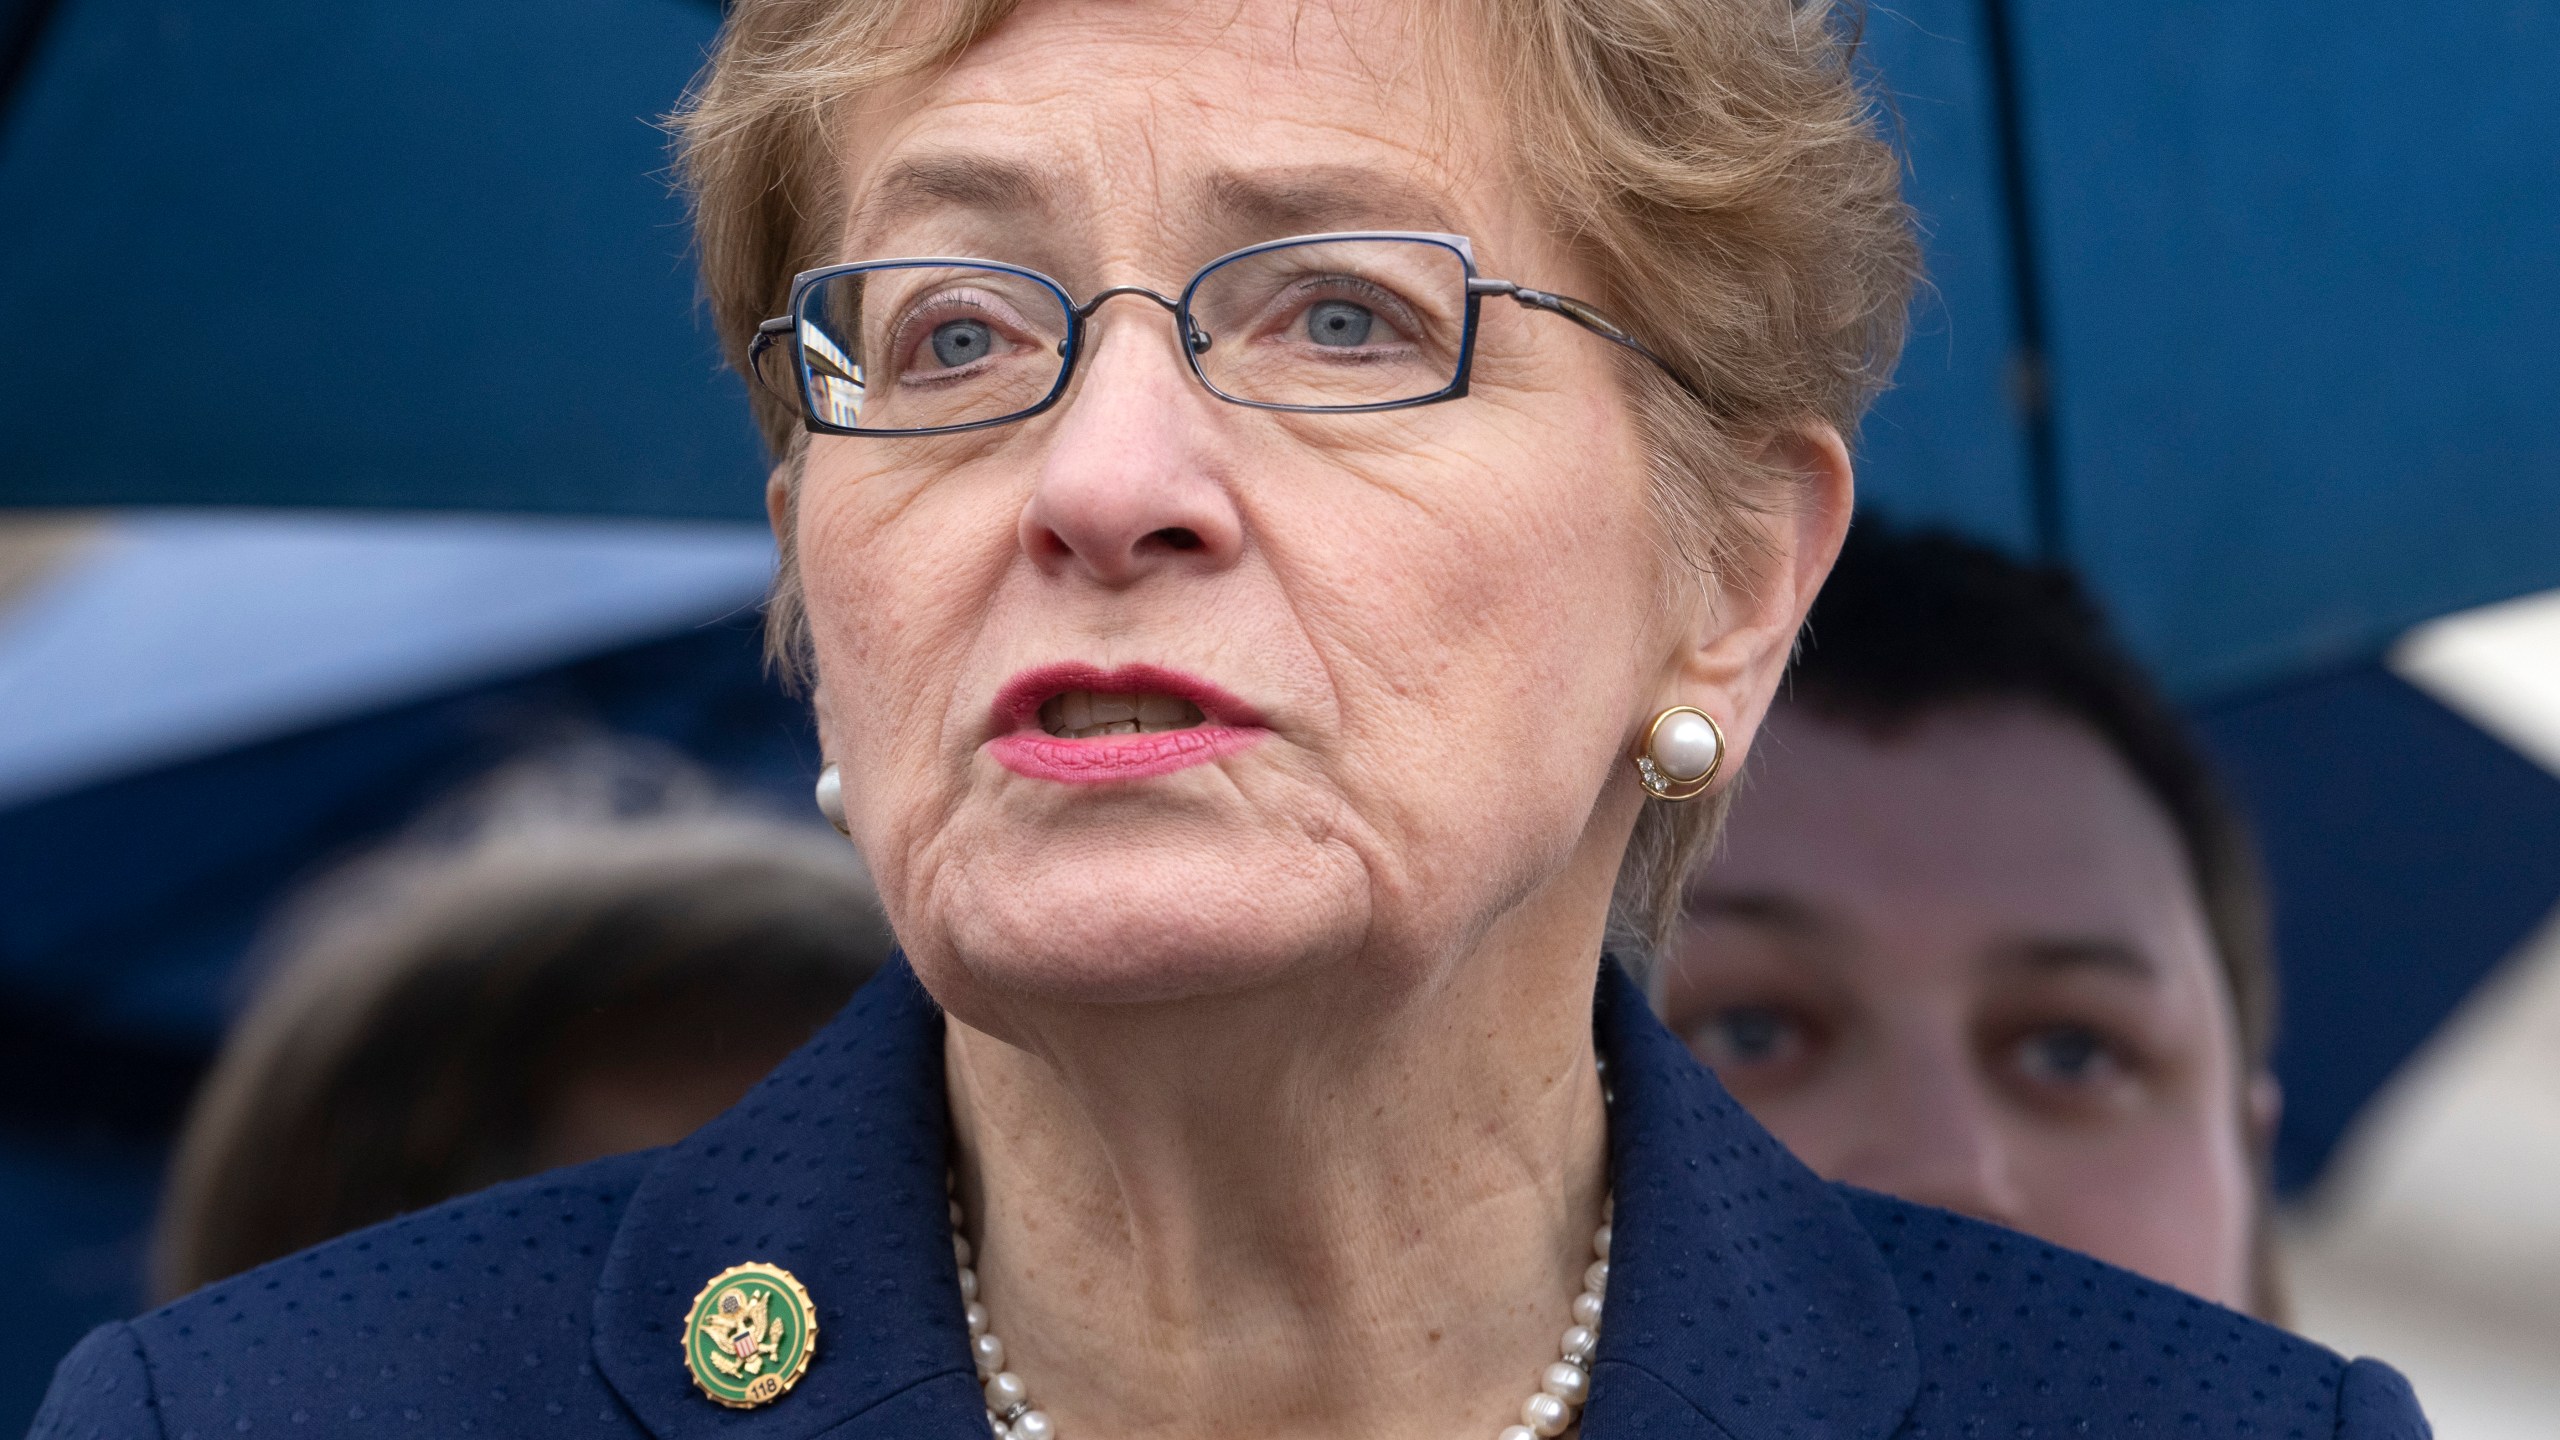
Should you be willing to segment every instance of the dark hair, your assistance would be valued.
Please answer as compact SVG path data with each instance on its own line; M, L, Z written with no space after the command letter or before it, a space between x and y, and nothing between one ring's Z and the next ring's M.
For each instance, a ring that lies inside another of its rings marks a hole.
M2169 818L2179 838L2231 1000L2240 1054L2239 1117L2260 1169L2256 1269L2259 1313L2277 1319L2283 1307L2267 1226L2271 1207L2267 1144L2251 1117L2246 1089L2269 1064L2278 998L2264 886L2253 841L2188 728L2113 634L2098 607L2067 569L2020 562L1978 543L1939 532L1898 530L1862 516L1813 608L1792 673L1791 700L1818 714L1889 735L1949 710L1974 705L2030 705L2085 726L2103 740Z
M841 1008L891 951L889 932L851 848L823 830L717 813L510 828L459 848L404 846L332 882L297 918L268 979L228 1040L179 1140L158 1235L156 1287L170 1297L339 1234L562 1161L555 1150L571 1085L596 1080L642 1107L649 1124L723 1104Z

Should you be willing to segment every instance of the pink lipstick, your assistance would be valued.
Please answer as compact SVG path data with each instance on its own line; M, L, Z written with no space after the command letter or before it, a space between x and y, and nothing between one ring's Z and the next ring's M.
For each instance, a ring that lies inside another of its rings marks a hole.
M1074 784L1095 784L1143 779L1207 763L1255 744L1269 733L1251 706L1203 679L1155 666L1131 665L1108 669L1064 662L1023 671L1005 685L994 703L989 751L1000 764L1025 777Z

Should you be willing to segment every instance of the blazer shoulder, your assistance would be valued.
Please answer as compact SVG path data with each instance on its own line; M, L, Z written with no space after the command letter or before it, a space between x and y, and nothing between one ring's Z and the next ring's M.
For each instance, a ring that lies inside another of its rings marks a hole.
M125 1440L129 1437L160 1437L163 1433L148 1367L139 1342L128 1323L116 1322L94 1330L57 1365L53 1381L28 1433L28 1440Z
M2349 1362L2341 1388L2338 1440L2431 1440L2432 1431L2407 1380L2388 1365L2366 1357Z
M517 1411L605 1396L590 1356L594 1291L626 1206L658 1152L642 1152L512 1182L361 1230L196 1291L123 1326L167 1433L224 1434L375 1415L424 1419L437 1434L482 1427L477 1410ZM67 1360L48 1405L74 1380Z
M1970 1433L1965 1427L1990 1422L2051 1424L2062 1433L2122 1433L2146 1427L2179 1434L2394 1440L2428 1433L2406 1383L2378 1361L2349 1362L2324 1347L2247 1316L2083 1255L1998 1226L1843 1185L1841 1193L1886 1258L1910 1316L1923 1367L1922 1397L1913 1414L1913 1433Z

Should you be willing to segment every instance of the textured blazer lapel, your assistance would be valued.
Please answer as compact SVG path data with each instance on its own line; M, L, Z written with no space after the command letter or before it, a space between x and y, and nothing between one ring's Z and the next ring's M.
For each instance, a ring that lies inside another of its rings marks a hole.
M1613 1088L1611 1140L1615 1195L1611 1274L1582 1440L1726 1435L1735 1440L1872 1437L1891 1434L1916 1398L1919 1375L1910 1321L1883 1257L1842 1199L1754 1122L1653 1016L1641 993L1614 964L1605 964L1596 1023Z
M718 1436L757 1440L809 1440L817 1435L912 1440L985 1440L985 1422L968 1347L945 1208L946 1132L940 1014L902 960L894 960L839 1017L725 1115L662 1154L634 1195L608 1255L595 1298L593 1352L604 1376L644 1425L662 1440ZM809 1292L819 1320L815 1358L792 1391L754 1410L725 1409L694 1388L681 1349L690 1302L715 1272L753 1260L789 1270Z

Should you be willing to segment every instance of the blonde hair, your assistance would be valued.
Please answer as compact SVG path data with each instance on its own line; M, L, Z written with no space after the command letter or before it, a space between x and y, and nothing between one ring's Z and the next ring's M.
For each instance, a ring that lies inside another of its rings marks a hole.
M1763 559L1746 518L1786 511L1792 477L1752 462L1759 438L1817 420L1850 435L1897 358L1918 261L1895 158L1853 64L1854 23L1826 0L1474 0L1462 32L1508 106L1516 174L1599 284L1590 299L1690 378L1709 399L1704 406L1645 367L1625 370L1652 458L1652 486L1674 572L1747 587ZM944 66L1013 11L1018 0L737 0L703 75L672 122L694 211L708 300L734 365L760 319L783 311L794 274L828 262L843 210L832 128L847 105L878 86ZM1687 804L1648 803L1629 846L1612 912L1612 943L1642 960L1677 924L1682 881L1718 831L1722 798ZM785 673L805 677L810 661L788 515L769 618L769 652ZM795 486L805 437L791 408L751 385L757 417L787 486Z

